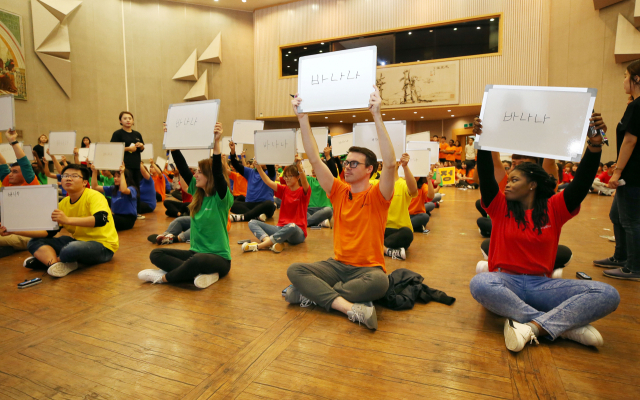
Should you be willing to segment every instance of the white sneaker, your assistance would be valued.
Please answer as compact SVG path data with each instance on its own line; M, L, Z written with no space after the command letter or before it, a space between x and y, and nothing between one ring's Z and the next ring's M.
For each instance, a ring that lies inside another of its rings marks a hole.
M271 251L275 253L279 253L283 251L284 249L284 244L282 243L276 243L271 247Z
M392 257L392 259L402 260L406 260L406 252L404 248L395 249L389 248L385 251L385 253L384 254L389 257Z
M137 218L138 220L142 220L146 219L146 217L140 214L137 214Z
M569 330L560 335L561 338L568 339L582 344L588 346L600 347L603 346L603 339L601 335L597 329L589 324L587 325Z
M153 283L154 284L163 283L162 278L168 272L158 269L146 269L138 272L138 278L141 280Z
M554 270L552 274L551 279L561 279L563 275L563 272L564 268L563 268L554 269Z
M23 263L23 267L25 267L26 269L27 263L31 260L36 258L32 256L27 258L26 258Z
M242 250L243 252L258 251L258 243L254 242L249 242L251 243L243 243L242 246Z
M260 221L265 222L267 218L266 214L261 214L258 218Z
M321 228L322 227L329 228L331 229L332 228L331 221L328 219L327 219L320 223Z
M510 351L517 352L521 351L527 343L535 342L537 345L539 343L530 326L516 322L510 319L506 319L504 329L505 345Z
M348 319L353 322L358 322L358 324L365 324L366 327L373 330L377 330L378 326L377 321L377 317L375 308L372 303L368 302L369 303L356 303L353 305L351 310L347 312Z
M77 262L72 262L66 263L62 262L58 262L53 264L48 268L47 273L52 276L57 277L63 277L79 268Z
M237 214L229 214L229 220L232 222L239 222L243 221L242 216L243 215Z
M214 273L212 274L201 274L195 277L194 281L194 285L199 288L203 289L206 288L219 280L219 275L218 273Z
M479 261L476 266L476 274L484 273L485 272L489 272L488 263L488 261Z

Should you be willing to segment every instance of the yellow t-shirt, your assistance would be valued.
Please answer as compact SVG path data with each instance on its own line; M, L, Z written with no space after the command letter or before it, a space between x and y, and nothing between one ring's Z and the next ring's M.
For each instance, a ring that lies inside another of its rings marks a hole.
M405 179L401 178L394 183L394 194L388 212L388 216L386 224L386 228L391 228L398 229L405 227L412 229L412 224L410 219L409 208L412 198L416 197L418 193L413 196L409 193L408 187Z
M112 214L106 199L100 192L86 188L80 198L73 204L70 203L70 198L66 197L59 203L58 207L68 217L87 217L92 216L96 213L102 211L107 212L109 216L107 224L101 227L84 227L65 225L62 226L71 234L74 239L81 241L93 241L101 243L108 249L115 253L119 247L119 239L115 227Z

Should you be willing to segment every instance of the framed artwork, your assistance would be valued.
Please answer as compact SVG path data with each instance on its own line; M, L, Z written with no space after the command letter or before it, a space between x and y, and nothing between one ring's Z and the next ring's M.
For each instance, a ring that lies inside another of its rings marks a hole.
M9 94L14 95L15 99L27 100L26 79L26 66L24 52L24 42L25 38L23 32L22 17L4 10L0 10L0 95Z

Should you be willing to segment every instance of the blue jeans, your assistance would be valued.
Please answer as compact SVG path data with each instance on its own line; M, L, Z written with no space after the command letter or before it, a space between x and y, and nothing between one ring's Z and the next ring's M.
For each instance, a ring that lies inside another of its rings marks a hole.
M423 213L419 214L411 215L410 218L413 227L413 231L422 233L425 230L430 218L429 214L425 213Z
M61 237L31 239L28 244L28 251L33 255L41 246L51 246L59 257L61 262L77 262L84 265L89 266L109 262L112 258L114 253L99 242L91 241L79 241L69 236L59 236Z
M273 243L281 243L288 242L293 245L301 243L305 240L304 231L293 223L291 223L281 227L268 224L258 220L251 220L248 225L253 234L260 240L268 236L269 236Z
M536 322L549 333L552 341L568 330L583 326L602 318L616 310L621 298L616 289L604 282L558 279L526 275L514 275L498 272L485 272L477 275L470 281L470 291L475 300L493 313L509 318L521 323Z
M325 220L332 218L333 214L333 209L330 207L309 207L307 214L307 227L313 226L317 226Z
M613 224L615 238L616 240L614 258L621 261L626 260L626 267L635 273L640 273L640 187L636 187L618 186L610 212L610 219Z
M191 216L182 216L173 220L168 227L165 233L169 233L175 236L179 237L181 242L186 242L190 240L190 228Z

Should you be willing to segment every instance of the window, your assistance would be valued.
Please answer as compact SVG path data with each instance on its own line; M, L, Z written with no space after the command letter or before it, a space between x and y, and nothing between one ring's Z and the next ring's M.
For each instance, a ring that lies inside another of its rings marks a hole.
M376 35L368 35L331 41L316 43L293 47L281 48L282 76L297 76L298 57L328 52L377 45L378 66L478 55L497 53L499 49L499 34L500 18L496 16L472 21L464 21L428 27L405 29L395 32Z

